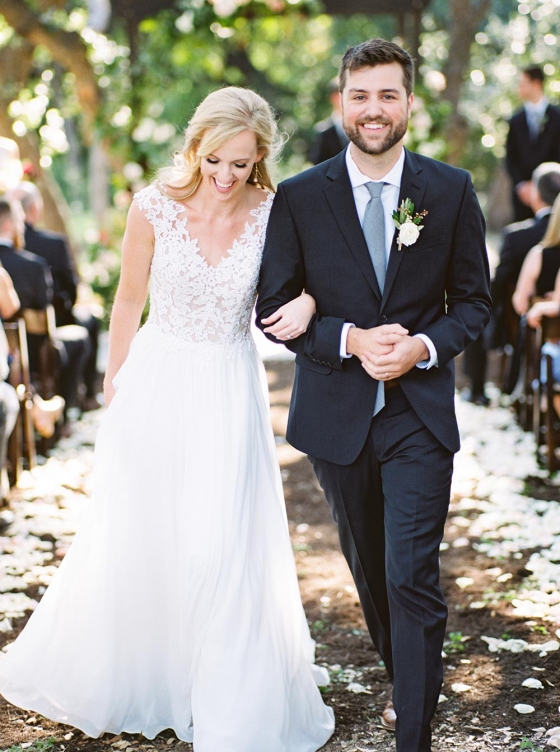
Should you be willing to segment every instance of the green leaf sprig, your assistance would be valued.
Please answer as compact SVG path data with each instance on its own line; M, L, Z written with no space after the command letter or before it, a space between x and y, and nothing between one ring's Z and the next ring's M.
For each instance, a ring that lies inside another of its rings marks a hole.
M415 206L411 199L407 198L402 201L400 208L394 211L392 215L392 218L396 228L400 230L401 226L406 222L411 222L417 225L419 225L424 217L429 213L426 209L414 214Z

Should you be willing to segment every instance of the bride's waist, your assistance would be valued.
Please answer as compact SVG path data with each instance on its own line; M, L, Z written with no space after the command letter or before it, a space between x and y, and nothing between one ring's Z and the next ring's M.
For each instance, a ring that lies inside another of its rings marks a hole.
M207 354L205 355L220 357L223 353L229 357L241 355L256 348L249 329L227 334L186 329L182 330L173 330L162 324L148 320L138 332L135 338L140 341L146 340L166 350L177 351L177 350L190 351L197 355Z

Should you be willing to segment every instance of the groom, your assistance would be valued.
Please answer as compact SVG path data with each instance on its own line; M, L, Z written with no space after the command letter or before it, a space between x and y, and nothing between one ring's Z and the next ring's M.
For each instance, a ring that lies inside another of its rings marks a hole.
M386 40L374 39L347 50L339 73L344 127L351 141L347 151L280 184L270 217L259 285L257 316L259 324L304 289L316 298L317 311L306 333L287 345L296 353L296 368L287 437L294 446L308 454L338 526L342 549L354 577L370 634L393 680L398 752L428 752L431 748L430 722L436 709L443 676L441 654L448 612L439 584L439 549L449 502L453 457L460 444L454 409L454 357L481 333L490 316L490 304L483 218L468 173L403 149L413 97L413 61L402 48ZM407 198L410 216L400 215L401 231L397 230L391 215Z

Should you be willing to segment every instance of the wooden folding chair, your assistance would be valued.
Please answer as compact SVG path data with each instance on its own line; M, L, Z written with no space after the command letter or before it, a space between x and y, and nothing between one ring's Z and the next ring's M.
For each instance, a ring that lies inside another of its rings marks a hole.
M25 321L21 319L3 324L11 356L9 382L15 389L20 403L20 412L15 426L8 443L9 477L11 485L16 484L23 467L24 459L27 469L32 469L36 464L36 449L33 423L31 411L32 407L32 400Z
M27 309L21 309L18 316L24 319L27 334L33 338L37 337L39 356L36 365L37 371L32 374L34 386L41 397L46 400L51 398L58 393L57 385L59 376L54 341L54 333L56 328L54 307L50 304L45 310Z
M498 334L502 343L499 374L499 380L500 390L506 394L511 394L514 390L517 382L520 358L520 354L517 350L519 342L520 334L519 330L520 324L520 318L515 311L511 302L511 299L515 290L515 284L510 284L505 297L503 314L501 318L501 324L503 331Z
M519 354L520 360L518 382L512 394L513 402L517 415L517 419L523 431L531 431L533 427L533 412L534 398L533 385L534 379L538 377L540 365L540 349L537 344L537 336L535 330L528 326L525 317L521 317L519 327Z
M537 449L537 455L540 459L540 448L544 443L546 447L548 473L554 473L558 469L559 464L556 454L557 443L556 439L558 418L554 406L554 396L560 394L560 384L554 382L553 367L553 358L548 354L541 356L541 348L547 342L558 342L560 338L560 317L550 317L542 316L540 327L535 331L535 345L538 349L539 355L539 369L543 359L545 364L546 381L543 385L540 376L540 370L533 382L534 399L533 404L533 427Z

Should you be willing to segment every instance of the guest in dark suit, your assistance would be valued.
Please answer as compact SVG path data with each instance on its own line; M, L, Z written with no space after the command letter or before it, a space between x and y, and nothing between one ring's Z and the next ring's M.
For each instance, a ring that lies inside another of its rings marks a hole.
M515 219L519 221L532 216L530 193L530 185L531 175L537 166L545 162L560 162L560 107L550 104L544 94L544 73L539 66L530 66L520 74L519 92L524 104L511 118L506 145L506 165L514 186L513 201Z
M46 260L50 268L53 280L53 304L55 311L57 327L72 325L79 325L87 330L89 354L84 367L85 394L81 405L88 409L100 406L96 402L97 378L97 359L100 322L85 306L76 306L77 290L79 279L67 240L64 235L36 228L43 218L43 202L40 192L34 184L27 182L20 185L14 194L20 199L25 212L26 221L25 234L25 247Z
M293 446L308 454L338 526L341 545L355 579L369 631L393 681L398 752L428 752L431 748L430 722L436 709L443 673L441 654L448 611L439 584L439 549L449 502L453 457L460 444L454 409L454 357L481 333L490 316L489 276L482 214L468 173L402 148L410 114L414 68L411 57L397 45L383 40L372 40L346 51L340 71L344 126L352 144L345 152L280 184L269 221L259 285L256 320L266 333L279 307L305 290L316 299L317 311L305 334L287 344L296 354L296 370L287 435ZM408 222L397 232L390 215L406 198L412 201L419 225ZM388 707L382 719L389 727L394 719Z
M560 196L553 206L547 231L541 241L530 250L526 257L521 270L512 302L516 313L521 316L528 312L533 296L543 298L552 293L555 287L556 278L560 269Z
M349 141L342 124L342 117L339 86L338 79L334 79L329 85L328 92L332 110L330 117L315 126L315 138L313 143L308 152L308 161L316 165L329 159L340 153L347 145Z
M548 226L552 205L560 192L560 163L548 163L541 164L533 173L531 182L530 199L534 217L508 226L504 230L499 260L491 286L493 305L492 319L484 334L475 342L468 346L464 353L463 368L471 386L462 393L462 398L486 406L489 402L484 390L488 350L509 347L512 353L504 382L500 386L504 392L510 394L516 386L520 364L518 348L518 317L513 309L511 300L525 259L530 250L539 243L544 236Z
M24 218L23 211L19 202L0 199L0 262L12 279L22 308L29 308L37 310L44 310L52 301L52 276L47 262L39 256L24 249Z
M17 200L0 199L0 262L11 277L22 307L43 311L52 301L52 277L48 263L41 257L22 248L25 230L23 207ZM60 392L65 402L66 408L78 405L78 386L83 379L83 371L85 360L89 354L87 331L82 327L73 325L57 327L53 336L53 341L59 361L60 371ZM29 356L31 371L37 373L40 355L40 349L45 338L41 335L28 334Z

